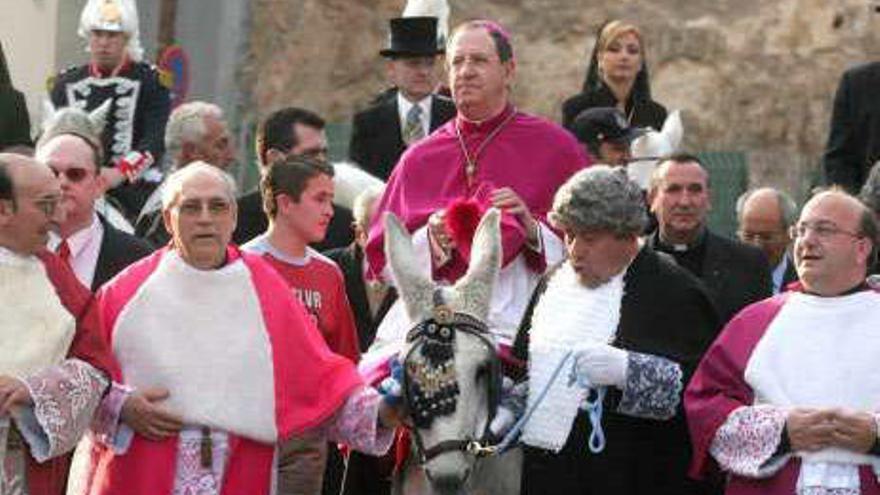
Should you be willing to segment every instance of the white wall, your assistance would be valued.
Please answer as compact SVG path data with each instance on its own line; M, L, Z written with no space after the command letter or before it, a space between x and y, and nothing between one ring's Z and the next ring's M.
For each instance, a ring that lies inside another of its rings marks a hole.
M40 121L42 113L42 101L46 94L46 79L55 71L56 61L56 24L59 1L71 0L4 0L3 13L0 17L0 38L10 71L11 78L14 86L26 96L28 108L30 112L32 125L36 127Z

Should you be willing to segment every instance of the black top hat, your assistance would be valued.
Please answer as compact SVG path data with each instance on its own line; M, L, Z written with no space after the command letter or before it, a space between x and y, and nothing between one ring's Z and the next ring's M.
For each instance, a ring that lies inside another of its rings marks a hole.
M625 116L619 109L611 107L598 107L588 109L580 113L576 118L573 124L573 131L578 140L584 143L590 143L602 141L611 141L628 143L645 133L645 129L630 126Z
M405 56L429 56L444 53L444 48L438 46L437 31L437 17L405 17L390 19L390 40L389 47L380 51L381 55L386 57Z

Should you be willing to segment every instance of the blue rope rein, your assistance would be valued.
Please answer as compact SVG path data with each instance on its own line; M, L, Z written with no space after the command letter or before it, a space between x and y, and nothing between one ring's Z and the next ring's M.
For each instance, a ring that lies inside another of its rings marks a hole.
M603 411L603 403L606 395L607 387L603 386L594 387L585 376L578 376L573 366L569 378L569 387L576 382L578 385L588 390L588 395L582 407L587 413L591 426L591 432L588 441L588 448L592 453L597 454L603 451L606 445L606 440L601 422ZM594 395L592 391L596 392Z
M585 377L578 378L572 365L569 376L568 387L577 384L589 390L593 388L597 391L592 401L589 394L582 408L587 412L592 429L588 442L588 449L595 454L602 452L607 444L601 422L603 411L603 404L606 393L606 387L592 387ZM533 402L496 447L496 453L500 455L510 449L518 438L522 430L537 408L544 399L552 385L556 380L567 362L573 355L575 351L567 351L555 368L549 379Z

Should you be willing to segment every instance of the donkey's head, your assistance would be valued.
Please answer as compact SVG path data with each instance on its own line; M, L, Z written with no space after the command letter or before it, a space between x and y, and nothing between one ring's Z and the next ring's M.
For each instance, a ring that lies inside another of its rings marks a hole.
M408 335L408 343L403 354L405 400L413 423L413 434L429 480L436 493L457 493L467 479L475 460L473 447L486 436L489 424L495 412L500 391L500 364L485 323L488 315L492 289L501 265L500 212L491 208L483 217L476 231L468 271L454 286L439 286L426 276L414 251L409 234L391 213L385 217L386 252L397 287L411 320L419 323Z

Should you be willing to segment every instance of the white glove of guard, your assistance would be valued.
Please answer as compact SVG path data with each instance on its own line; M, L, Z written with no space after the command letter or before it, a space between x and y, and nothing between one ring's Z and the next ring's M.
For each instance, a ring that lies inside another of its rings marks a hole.
M574 372L580 385L587 383L592 386L613 386L622 389L626 383L628 360L628 352L607 344L592 345L577 352L575 356Z

